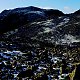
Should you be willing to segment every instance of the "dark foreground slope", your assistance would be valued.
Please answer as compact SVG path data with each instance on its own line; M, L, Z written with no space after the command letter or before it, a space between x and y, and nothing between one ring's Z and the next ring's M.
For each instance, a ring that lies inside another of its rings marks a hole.
M23 80L21 79L28 80L28 79L35 80L56 80L54 79L60 80L64 79L68 80L74 77L74 79L78 80L77 77L79 77L80 78L77 74L78 73L80 73L78 68L80 63L80 10L76 11L75 13L69 14L65 14L58 10L49 9L49 10L37 8L38 7L29 6L31 7L19 8L18 8L10 10L4 10L0 15L0 34L1 32L0 39L0 76L2 76L0 79L5 80ZM74 75L73 71L75 71L76 74Z

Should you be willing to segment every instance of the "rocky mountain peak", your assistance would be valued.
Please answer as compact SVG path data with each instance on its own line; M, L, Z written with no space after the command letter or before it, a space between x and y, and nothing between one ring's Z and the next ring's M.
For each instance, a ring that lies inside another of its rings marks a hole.
M80 9L76 11L75 10L74 14L79 15L80 15Z

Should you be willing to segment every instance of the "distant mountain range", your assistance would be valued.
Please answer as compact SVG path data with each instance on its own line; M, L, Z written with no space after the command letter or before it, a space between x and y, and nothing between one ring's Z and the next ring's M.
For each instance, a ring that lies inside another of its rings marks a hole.
M61 11L52 9L43 9L32 6L27 7L19 8L18 8L10 10L5 10L0 13L0 33L4 35L3 36L1 36L1 40L3 37L5 41L5 39L10 40L11 43L15 43L19 42L19 44L22 43L20 44L24 43L28 45L29 46L31 46L31 44L34 46L40 46L41 43L48 44L55 44L66 45L70 45L78 43L77 45L79 45L80 43L80 10L77 11L73 13L69 14L65 14Z

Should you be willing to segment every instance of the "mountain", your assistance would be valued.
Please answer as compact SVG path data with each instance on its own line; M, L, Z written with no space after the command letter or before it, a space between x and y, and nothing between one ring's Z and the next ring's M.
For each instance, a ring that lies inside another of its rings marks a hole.
M4 32L14 29L29 23L32 22L36 21L47 20L47 18L51 17L51 18L55 16L55 15L58 16L64 15L61 11L57 10L53 10L51 9L49 10L37 8L37 7L30 6L28 7L18 8L10 10L5 10L0 13L0 31L1 33Z
M57 45L71 45L71 46L75 44L75 45L79 46L80 42L80 18L79 11L77 11L73 13L69 14L65 14L62 12L58 10L48 9L41 9L36 7L30 6L31 7L18 8L10 10L6 10L2 11L2 13L0 15L0 32L3 33L3 37L1 34L1 40L5 40L13 44L13 45L17 45L18 47L21 46L25 46L26 43L26 46L38 46L38 47L42 45L45 45L52 46L56 44Z
M62 80L60 79L68 80L73 78L74 76L74 80L79 79L80 79L80 76L78 75L80 72L80 10L70 14L65 14L61 11L52 9L41 9L33 6L29 6L29 7L18 8L9 10L5 10L0 13L0 70L1 80L7 80L5 79L12 80L29 80L27 79L34 80L49 80Z
M74 14L79 15L80 15L80 9L76 11L75 10Z

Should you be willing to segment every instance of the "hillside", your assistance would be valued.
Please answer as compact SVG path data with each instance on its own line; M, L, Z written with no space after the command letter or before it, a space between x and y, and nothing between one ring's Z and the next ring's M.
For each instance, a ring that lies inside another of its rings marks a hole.
M50 80L56 79L60 80L64 79L69 80L70 73L74 71L74 70L77 71L78 73L78 70L77 65L79 67L80 64L78 65L75 63L80 63L80 14L80 10L70 14L65 14L61 11L52 9L43 9L32 6L30 6L28 7L18 8L9 10L5 10L0 13L0 58L1 72L0 72L2 75L1 79L5 79L14 80L12 79L18 80L22 79L27 80L25 79L37 80L48 80L50 77ZM74 75L74 80L80 76L75 75L77 76ZM26 74L27 75L22 75L22 74ZM75 64L76 68L74 66ZM74 73L78 74L76 72ZM4 74L5 72L6 74L6 75ZM11 75L11 77L8 76ZM27 74L30 73L32 74ZM72 78L71 76L70 78ZM10 74L11 73L13 74ZM45 79L44 78L45 76Z

